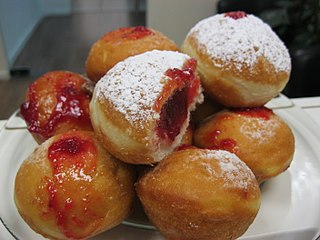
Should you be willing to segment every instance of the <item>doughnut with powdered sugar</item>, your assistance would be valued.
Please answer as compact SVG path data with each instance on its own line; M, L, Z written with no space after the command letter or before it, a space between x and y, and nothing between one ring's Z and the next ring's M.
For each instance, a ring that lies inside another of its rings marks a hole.
M270 27L261 20L253 15L242 12L230 12L212 16L197 23L188 33L182 45L181 51L198 60L198 69L205 92L217 101L226 106L231 107L255 107L263 105L282 91L288 82L291 69L291 60L287 49L283 43Z
M216 240L235 239L242 235L248 228L255 218L260 207L260 189L254 175L247 165L239 159L236 155L224 150L217 150L199 149L192 147L171 154L163 160L152 170L147 171L138 181L136 185L136 189L138 196L142 203L146 213L151 221L167 239L200 240Z
M173 151L179 144L189 124L190 112L194 109L196 104L203 100L202 91L199 79L195 71L196 61L188 56L179 52L155 50L131 57L117 64L97 83L90 106L90 112L95 133L109 152L121 160L129 163L140 164L150 164L158 162Z
M278 116L271 110L265 107L259 107L255 108L251 108L224 110L215 114L201 122L195 130L194 135L194 144L199 147L204 148L229 150L235 154L251 168L259 183L278 175L288 168L293 158L295 147L294 140L294 136L289 126Z

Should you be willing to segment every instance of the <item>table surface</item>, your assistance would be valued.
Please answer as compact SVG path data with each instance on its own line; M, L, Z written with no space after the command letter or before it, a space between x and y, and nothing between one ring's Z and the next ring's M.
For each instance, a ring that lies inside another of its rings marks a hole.
M301 98L289 99L293 104L298 106L302 108L302 110L312 118L319 126L320 128L320 97L311 97L309 98ZM12 239L12 237L0 221L0 239L5 239L3 240ZM6 121L7 120L0 120L0 129L5 126Z

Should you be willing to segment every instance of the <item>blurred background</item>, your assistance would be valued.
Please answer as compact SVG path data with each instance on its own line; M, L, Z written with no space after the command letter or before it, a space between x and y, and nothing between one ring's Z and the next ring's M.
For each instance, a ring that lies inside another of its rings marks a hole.
M200 20L219 12L242 10L260 17L271 26L288 47L292 60L292 71L289 83L283 93L289 97L320 96L320 79L317 71L320 66L320 0L199 0L195 1L191 0L0 0L0 119L6 119L19 107L23 100L25 91L31 82L44 73L53 70L66 70L83 73L85 61L90 48L95 41L106 33L119 27L145 25L161 31L180 45L190 28Z

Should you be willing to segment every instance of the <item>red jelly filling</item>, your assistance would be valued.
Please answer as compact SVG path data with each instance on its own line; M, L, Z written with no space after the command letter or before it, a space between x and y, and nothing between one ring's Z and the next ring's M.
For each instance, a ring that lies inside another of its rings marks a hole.
M52 211L56 218L56 222L57 224L65 235L70 238L77 238L82 237L80 229L87 227L90 223L98 218L102 218L103 215L99 216L99 212L95 210L91 207L94 200L91 197L92 192L95 191L90 183L93 179L97 166L96 156L97 154L97 150L92 140L88 138L71 135L70 137L63 138L53 143L48 150L48 158L51 164L52 174L52 178L47 177L45 180L47 186L47 190L49 194L49 211Z
M234 139L230 138L228 138L220 139L219 136L221 133L221 131L220 130L216 130L211 132L207 135L206 140L209 146L209 149L218 150L224 150L228 151L232 153L236 153L237 147L237 143Z
M178 69L169 69L166 74L171 80L165 85L162 95L158 99L155 105L155 110L160 112L160 118L158 122L157 131L158 136L162 139L166 139L170 141L174 141L175 137L180 133L181 127L186 120L188 116L189 107L190 105L198 95L198 91L200 86L200 82L194 72L196 67L196 61L192 59L186 63L182 70ZM173 94L172 89L174 89Z
M272 110L265 107L256 107L252 108L243 108L231 110L234 112L238 114L240 114L248 117L259 118L266 120L269 120L272 115L273 115L273 111Z
M229 12L224 14L225 17L230 17L236 20L242 18L246 17L247 15L245 12L241 11L235 11L233 12Z
M188 89L186 87L179 91L176 91L164 105L162 108L158 125L158 136L164 139L168 139L174 141L175 137L180 133L180 129L182 125L187 117L188 113Z
M72 74L66 74L60 75L57 79L47 74L48 79L44 79L48 83L39 83L43 85L40 89L36 80L28 89L28 100L20 106L20 112L27 123L29 132L40 134L46 139L53 135L56 128L62 122L75 125L82 129L91 129L91 123L89 113L89 104L91 97L91 93L84 91L81 87L83 80L79 83L80 79L75 79ZM48 103L43 99L51 97L53 94L55 99L55 106L49 107ZM45 96L47 91L51 96Z

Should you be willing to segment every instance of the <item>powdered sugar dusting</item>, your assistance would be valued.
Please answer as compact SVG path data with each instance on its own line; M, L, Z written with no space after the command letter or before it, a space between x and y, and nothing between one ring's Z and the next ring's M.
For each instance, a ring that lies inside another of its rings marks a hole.
M254 118L248 117L245 124L242 124L240 128L240 132L244 135L249 138L254 139L257 144L260 144L274 137L276 128L279 128L279 122L278 120L274 118L268 119Z
M164 85L169 79L165 74L168 69L176 68L181 69L185 63L190 57L184 54L178 52L153 50L142 54L127 58L127 59L115 65L96 85L96 96L107 99L115 106L116 110L124 114L128 121L138 123L142 126L141 122L151 118L155 119L159 118L159 114L154 111L153 106L156 100L162 91Z
M220 59L224 62L228 62L233 61L237 69L241 70L244 64L251 69L259 57L264 56L272 63L277 71L281 71L290 72L291 68L291 60L287 49L280 39L267 24L253 15L248 14L245 18L234 19L223 14L218 14L205 19L196 24L187 35L193 34L199 44L201 49L211 56L214 63L218 68L221 64L215 61L215 59Z
M224 183L225 187L232 187L236 188L247 189L250 184L255 180L255 176L249 167L241 160L234 154L227 151L221 150L204 150L202 154L205 154L205 158L212 158L218 160L218 162L221 170L220 174L218 171L214 171L215 175L224 179ZM213 172L210 168L209 170Z

